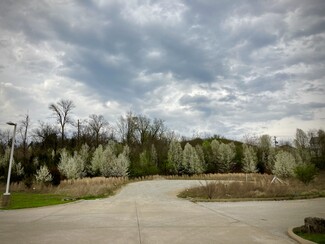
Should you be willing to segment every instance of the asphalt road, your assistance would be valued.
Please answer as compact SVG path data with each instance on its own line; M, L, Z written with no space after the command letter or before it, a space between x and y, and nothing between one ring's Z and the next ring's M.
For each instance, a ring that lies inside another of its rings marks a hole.
M286 231L289 226L298 226L303 224L303 219L308 216L325 217L325 198L319 199L286 201L248 202L226 203L193 203L176 197L177 192L190 186L200 184L196 181L170 180L156 180L133 183L126 186L115 196L106 199L83 201L62 205L32 209L0 211L0 243L128 243L147 244L159 243L296 243L287 236Z

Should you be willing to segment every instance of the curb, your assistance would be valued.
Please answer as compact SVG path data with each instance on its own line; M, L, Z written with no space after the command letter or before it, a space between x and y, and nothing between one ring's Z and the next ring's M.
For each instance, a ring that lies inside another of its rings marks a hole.
M314 244L316 243L302 238L294 233L293 230L296 227L289 227L287 232L289 236L290 237L296 241L301 244Z

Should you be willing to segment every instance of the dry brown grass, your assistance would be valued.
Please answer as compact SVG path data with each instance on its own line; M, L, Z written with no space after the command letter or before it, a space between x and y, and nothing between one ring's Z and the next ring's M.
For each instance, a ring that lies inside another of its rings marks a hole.
M257 199L268 199L272 198L281 199L281 198L288 199L325 196L325 172L321 172L312 183L307 186L295 179L288 180L283 183L271 183L273 176L264 174L246 174L242 173L232 174L207 174L188 176L158 176L160 175L142 177L131 180L127 178L112 178L98 177L73 180L65 180L58 186L34 184L32 188L27 188L24 183L13 183L10 187L10 192L24 192L47 193L62 195L73 198L92 198L109 196L113 194L122 186L130 182L146 180L164 179L177 180L201 180L201 186L199 187L188 189L180 194L180 197L189 197L195 199ZM5 186L4 184L0 188L4 192Z
M255 174L248 177L248 181L239 179L242 179L244 174L240 174L236 177L232 175L230 180L220 177L214 181L206 180L201 183L201 186L187 189L179 194L180 197L189 198L196 200L227 200L231 199L235 200L242 199L242 200L249 199L293 199L317 197L325 197L325 174L323 173L316 178L314 182L307 186L295 179L287 180L282 183L277 182L275 183L270 183L273 177L269 175L261 175Z
M66 180L61 182L59 186L55 190L56 194L66 195L77 198L84 198L102 196L107 196L112 195L115 191L128 182L128 178L123 177L117 178L94 177L96 178L88 178L73 180Z
M166 176L163 178L173 180L206 180L227 181L241 181L239 182L246 181L254 182L259 181L271 181L273 177L273 176L265 174L251 173L253 174L237 173L231 173L223 174L219 173L217 174L208 174L190 175L192 176L184 175L179 176L177 175Z
M45 193L49 193L68 196L66 197L71 198L82 198L103 197L111 195L122 186L129 182L128 178L124 177L116 178L95 177L93 178L87 178L72 180L65 180L61 182L59 186L46 185L42 184L34 184L31 188L27 188L23 182L11 184L10 189L11 192L24 192ZM4 186L0 188L4 188Z

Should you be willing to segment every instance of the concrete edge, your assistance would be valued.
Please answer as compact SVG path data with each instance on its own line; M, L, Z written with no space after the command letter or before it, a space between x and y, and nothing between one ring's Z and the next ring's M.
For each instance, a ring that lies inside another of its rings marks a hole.
M289 236L290 237L296 241L301 244L314 244L316 243L302 238L294 233L293 230L296 227L289 227L287 231L287 232Z

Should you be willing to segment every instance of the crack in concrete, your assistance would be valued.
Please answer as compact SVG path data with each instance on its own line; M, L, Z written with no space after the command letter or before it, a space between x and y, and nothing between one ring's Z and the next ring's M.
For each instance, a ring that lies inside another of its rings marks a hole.
M139 219L138 210L136 200L135 202L135 206L137 221L138 230L139 240L140 244L142 244L141 233Z

